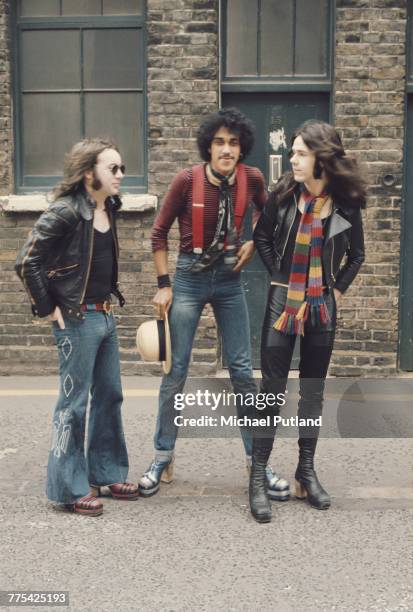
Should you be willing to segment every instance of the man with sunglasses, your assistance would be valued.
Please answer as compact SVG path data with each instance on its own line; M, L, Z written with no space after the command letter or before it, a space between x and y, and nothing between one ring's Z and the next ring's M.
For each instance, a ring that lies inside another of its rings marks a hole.
M47 493L50 500L67 506L76 513L92 516L99 516L104 509L99 497L101 487L107 486L110 495L117 499L136 499L139 493L136 485L127 482L128 459L121 417L122 393L118 344L115 321L112 311L111 294L116 295L121 307L125 303L118 287L118 270L119 248L116 227L116 214L121 205L119 195L120 183L125 173L120 154L114 143L100 139L88 139L75 144L66 159L63 179L53 190L51 205L38 219L16 262L16 271L22 280L31 300L33 314L43 317L49 316L57 345L60 365L60 392L53 418L53 434L48 464ZM85 417L90 393L91 397L86 458L84 451Z
M240 242L244 220L249 205L253 204L253 221L257 220L267 198L263 176L259 169L240 163L251 151L254 141L254 125L237 109L223 109L207 117L198 130L197 143L203 163L183 170L176 175L166 196L152 231L152 246L157 274L158 290L153 301L161 316L168 310L172 349L172 370L162 378L159 399L159 409L154 440L155 458L139 482L141 496L150 496L158 492L161 482L171 482L175 444L178 431L175 421L174 399L176 394L181 393L185 383L193 342L203 308L208 302L212 306L222 340L223 351L237 400L238 416L252 417L252 409L242 399L257 393L252 371L249 320L240 272L254 255L253 241ZM179 221L180 247L173 287L168 274L168 233L175 219ZM276 475L268 465L266 474L268 493L272 499L287 500L289 495L288 483ZM240 428L248 469L251 465L252 447L251 429Z

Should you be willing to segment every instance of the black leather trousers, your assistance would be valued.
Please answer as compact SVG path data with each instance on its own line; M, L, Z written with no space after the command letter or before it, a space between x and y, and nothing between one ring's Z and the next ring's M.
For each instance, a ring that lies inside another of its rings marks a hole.
M333 292L324 294L325 300L330 317L330 321L325 326L316 326L309 320L305 323L304 336L300 336L300 360L299 365L300 387L300 398L298 408L298 418L315 418L320 417L322 410L324 385L333 348L336 323L336 306ZM296 335L286 335L274 329L273 325L284 309L288 288L271 284L262 331L261 351L262 391L266 393L284 393L291 364L296 339ZM318 429L314 427L300 428L299 437L318 437ZM277 414L278 407L266 408L273 414Z

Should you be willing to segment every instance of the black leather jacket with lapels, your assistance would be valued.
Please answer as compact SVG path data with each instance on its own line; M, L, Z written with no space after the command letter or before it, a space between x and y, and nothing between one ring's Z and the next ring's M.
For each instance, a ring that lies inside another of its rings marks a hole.
M80 307L84 298L89 278L93 248L93 220L95 204L86 192L82 191L73 196L65 196L53 202L39 218L17 258L15 268L27 291L31 301L33 314L43 317L53 312L55 306L59 306L65 315L71 318L82 318ZM109 197L105 204L113 234L115 249L115 262L112 287L112 292L118 299L122 307L125 301L118 288L118 271L119 249L116 227L116 212L122 206L119 197Z
M335 288L344 293L356 276L364 260L364 241L362 221L360 209L349 207L337 202L333 202L332 212L326 227L326 234L324 238L322 258L323 274L329 290ZM265 209L258 222L254 232L254 242L258 252L273 281L283 284L288 285L290 272L283 263L283 259L290 232L293 225L298 206L299 190L284 201L281 205L277 204L275 194L271 193L268 199ZM341 265L345 257L344 265Z

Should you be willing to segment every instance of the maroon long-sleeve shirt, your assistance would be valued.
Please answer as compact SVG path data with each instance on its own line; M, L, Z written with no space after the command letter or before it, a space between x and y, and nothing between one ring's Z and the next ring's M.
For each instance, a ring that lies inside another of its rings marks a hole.
M152 251L163 250L168 250L168 233L175 219L178 218L180 238L180 252L192 252L193 248L192 237L192 168L188 168L179 172L172 181L170 188L164 199L159 213L155 220L152 231ZM204 248L208 248L212 241L216 230L219 204L219 188L209 182L204 173L204 192L205 196L204 209ZM248 195L247 202L253 204L253 224L257 221L259 217L267 199L267 193L263 176L258 168L246 166ZM237 181L231 188L232 199L235 204L237 189Z

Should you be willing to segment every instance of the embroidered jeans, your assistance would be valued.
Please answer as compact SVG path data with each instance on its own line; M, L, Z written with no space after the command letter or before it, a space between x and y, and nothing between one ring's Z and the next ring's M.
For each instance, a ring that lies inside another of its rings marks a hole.
M172 368L169 374L163 376L159 397L159 406L154 443L157 458L164 460L173 456L178 428L173 422L177 413L174 407L174 397L176 393L181 393L185 384L194 337L203 308L209 302L212 306L223 343L223 351L235 393L245 394L256 393L256 387L252 373L249 318L244 294L239 273L234 273L231 266L225 265L221 259L210 269L199 272L191 272L190 269L197 256L192 254L181 254L178 259L173 288L173 301L169 314L169 320L172 348ZM241 434L246 453L249 457L252 452L252 437L249 429L241 428ZM240 417L253 411L249 408L243 408L242 402L237 402L237 412Z
M121 418L122 395L118 343L114 315L95 311L86 311L82 321L75 321L65 318L65 329L61 330L54 321L53 328L58 350L60 369L60 391L53 419L53 436L49 455L46 493L49 499L61 503L72 503L77 499L88 494L91 484L102 486L125 481L128 473L128 459ZM86 414L89 392L91 396L86 457L84 449Z

